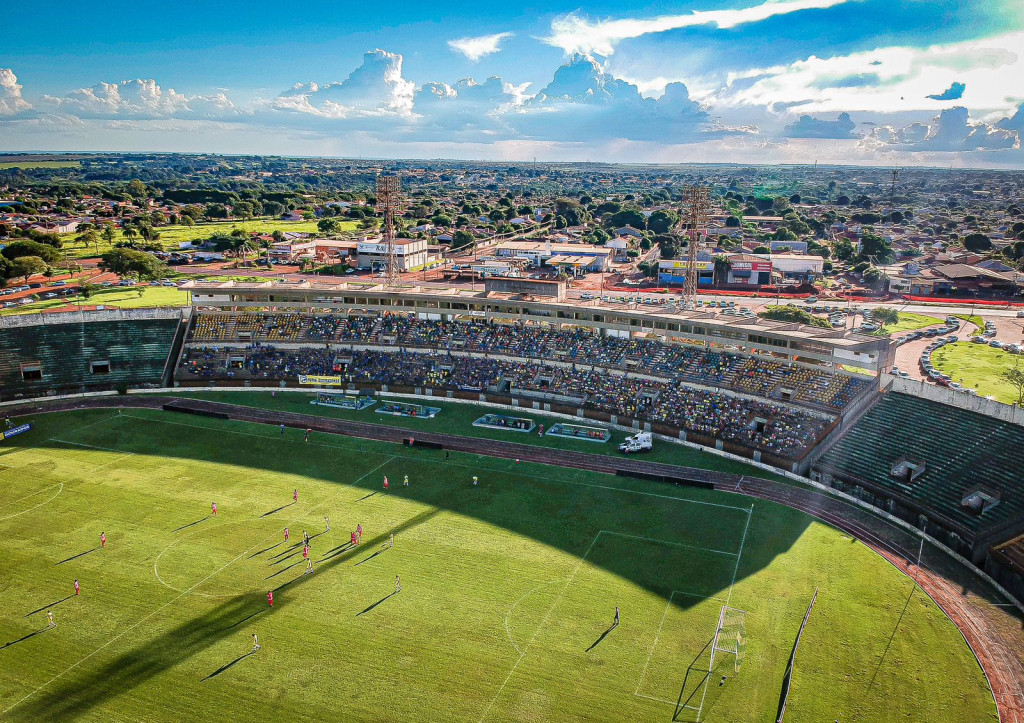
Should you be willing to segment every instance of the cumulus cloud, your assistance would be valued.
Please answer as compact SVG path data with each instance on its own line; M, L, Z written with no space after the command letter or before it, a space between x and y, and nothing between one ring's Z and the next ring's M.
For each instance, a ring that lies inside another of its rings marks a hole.
M928 95L927 98L934 100L941 101L956 100L961 99L966 88L966 84L959 82L953 82L949 88L941 93Z
M1017 131L993 126L983 123L971 123L967 108L955 107L943 111L928 124L916 123L901 129L885 126L874 129L868 139L884 145L896 145L902 150L950 152L1020 149L1020 139Z
M514 36L510 31L495 34L473 37L466 37L447 41L448 46L454 51L462 54L472 62L476 62L486 56L499 52L503 41Z
M769 106L773 104L800 102L807 112L896 112L929 111L935 107L929 95L937 87L947 87L951 69L961 78L946 93L962 92L970 85L971 108L1005 112L1010 111L1005 89L1017 86L1024 73L1024 54L1017 49L1024 47L1024 32L1014 32L982 39L922 48L894 46L823 58L813 55L789 64L751 69L729 74L724 86L701 97L703 101L730 106Z
M823 9L846 3L850 0L768 0L760 4L744 8L703 11L695 10L686 14L658 16L651 18L625 18L592 20L573 12L557 18L551 23L551 35L542 39L545 43L562 49L568 54L578 53L611 56L619 42L647 35L697 26L714 26L720 29L729 29L740 25L759 22L777 16L812 9Z
M22 86L17 82L17 78L12 69L0 68L0 116L13 115L31 109L32 105L23 99L21 94Z
M42 102L60 113L69 114L84 118L119 118L152 119L189 116L196 117L218 118L235 112L234 103L224 94L187 96L170 89L164 90L153 80L136 79L113 83L101 82L91 87L74 90L62 97L43 96Z
M322 86L315 83L298 84L281 94L272 104L273 108L333 118L357 117L371 115L408 115L412 112L415 84L402 76L403 56L379 49L364 53L362 64L343 81L329 83Z
M853 132L856 126L848 113L841 113L837 120L822 120L809 115L802 115L799 120L786 126L784 130L784 136L791 138L844 139L854 138Z
M1020 137L1024 137L1024 104L1020 104L1013 116L1005 118L999 121L996 126L1001 129L1016 131Z

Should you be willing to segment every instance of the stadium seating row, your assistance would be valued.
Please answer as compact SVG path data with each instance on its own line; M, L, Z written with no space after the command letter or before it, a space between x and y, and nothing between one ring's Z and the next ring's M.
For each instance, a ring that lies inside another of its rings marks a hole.
M389 315L375 316L307 315L292 313L246 313L198 314L190 339L195 343L220 341L245 342L295 342L356 343L402 348L476 352L535 360L553 361L623 370L640 370L648 374L699 384L729 388L774 399L790 398L801 403L840 411L869 386L868 382L847 375L819 372L766 358L755 358L647 339L600 336L590 329L576 327L569 329L476 321L423 320L413 316Z

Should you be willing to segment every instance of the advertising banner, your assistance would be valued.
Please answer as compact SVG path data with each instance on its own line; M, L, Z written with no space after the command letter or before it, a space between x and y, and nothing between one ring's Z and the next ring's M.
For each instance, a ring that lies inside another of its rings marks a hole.
M298 379L299 384L306 385L331 386L341 386L343 378L339 375L330 376L326 375L299 375Z

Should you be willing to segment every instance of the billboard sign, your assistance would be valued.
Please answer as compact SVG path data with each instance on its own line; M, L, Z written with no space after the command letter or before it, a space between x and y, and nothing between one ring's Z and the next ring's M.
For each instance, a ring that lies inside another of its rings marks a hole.
M25 433L31 429L31 424L24 424L12 428L2 432L0 432L0 441Z

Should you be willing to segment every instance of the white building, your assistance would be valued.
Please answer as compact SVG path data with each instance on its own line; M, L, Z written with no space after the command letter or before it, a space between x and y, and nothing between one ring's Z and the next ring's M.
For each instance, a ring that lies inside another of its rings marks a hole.
M427 262L428 239L395 239L395 246L396 257L399 270L403 272L421 269ZM371 239L361 238L357 246L357 263L360 268L368 268L372 270L385 270L387 263L387 245L380 237Z

